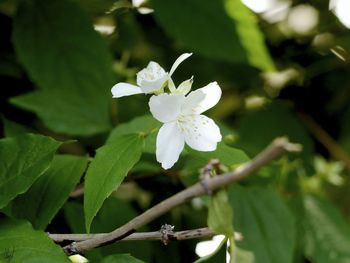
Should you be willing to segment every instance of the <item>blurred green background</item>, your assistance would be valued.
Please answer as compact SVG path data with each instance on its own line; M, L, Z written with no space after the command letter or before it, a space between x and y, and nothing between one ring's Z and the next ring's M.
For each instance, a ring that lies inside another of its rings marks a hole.
M257 185L275 188L296 215L298 233L293 262L350 262L350 195L349 188L350 156L350 69L349 65L350 35L350 0L331 1L313 0L309 1L275 0L154 0L150 1L104 0L0 0L0 81L1 85L0 110L3 125L2 136L7 137L26 131L44 134L62 140L75 139L75 143L64 145L59 152L77 155L94 155L95 149L103 145L113 128L138 117L149 113L147 96L141 95L112 100L110 90L117 81L135 83L135 74L153 60L169 70L173 62L183 52L193 52L192 56L179 67L174 75L175 84L194 76L193 89L200 88L212 81L217 81L223 91L222 100L207 114L221 125L225 143L243 150L249 157L253 157L277 136L288 136L291 140L302 144L305 150L298 156L287 157L263 170L259 175L244 181L243 185ZM108 231L193 182L199 166L193 159L182 158L171 172L161 170L155 160L154 154L146 153L130 175L135 182L123 186L114 197L108 199L93 226L95 232ZM90 256L96 260L111 252L127 252L148 262L191 262L197 257L194 252L196 241L172 243L165 250L161 244L143 242L133 245L125 243L93 251ZM175 210L151 224L147 229L158 229L163 222L176 222L176 230L196 227L205 224L205 210L200 209L194 214L190 204ZM81 232L83 224L75 224L83 220L81 199L70 200L50 225L47 230L58 232L70 231ZM272 259L259 258L257 262L279 262ZM299 211L301 201L310 213ZM304 225L307 231L300 230L299 223ZM301 196L311 195L302 200Z

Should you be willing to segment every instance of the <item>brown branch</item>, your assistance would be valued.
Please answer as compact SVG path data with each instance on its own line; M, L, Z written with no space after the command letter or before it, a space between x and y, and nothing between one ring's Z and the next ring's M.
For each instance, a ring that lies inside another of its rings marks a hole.
M304 114L300 114L302 120L309 130L312 135L326 148L332 157L343 162L347 170L350 171L350 157L348 153L326 132L319 124L308 115Z
M293 152L301 150L301 146L289 142L287 138L277 138L262 152L249 162L236 169L235 171L223 174L212 178L208 178L205 182L205 187L200 182L182 191L159 203L115 230L105 235L78 242L74 242L69 245L64 247L65 253L70 254L79 253L117 241L121 240L135 232L135 230L147 224L153 220L164 214L173 208L190 200L196 197L206 194L208 190L213 191L226 186L244 178L253 173L270 162L271 161L286 152Z
M70 193L69 197L73 198L77 198L83 195L84 193L84 184L82 183L78 185L77 185L75 189Z
M216 233L208 228L199 228L197 229L189 230L174 232L168 235L168 240L177 240L177 241L190 239L203 238L208 238L214 236ZM99 238L108 235L108 233L100 233L98 234L49 234L49 236L54 242L59 243L67 241L76 241L74 242L84 241L93 238ZM158 240L162 241L163 237L162 233L159 230L154 232L144 232L134 233L120 240L121 241L143 241L147 240L149 241ZM235 236L235 240L242 240L242 235L236 231Z

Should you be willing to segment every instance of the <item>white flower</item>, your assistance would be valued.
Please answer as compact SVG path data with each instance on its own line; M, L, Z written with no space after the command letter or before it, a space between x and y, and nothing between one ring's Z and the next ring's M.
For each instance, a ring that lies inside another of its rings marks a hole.
M329 4L329 9L332 10L340 21L345 27L350 28L350 18L349 14L350 2L349 0L331 0Z
M76 255L69 256L70 261L74 263L88 263L89 261L84 257L78 254L74 254Z
M222 139L219 127L215 124L213 120L200 114L217 104L221 96L221 89L215 81L206 86L189 93L187 97L183 94L161 94L156 96L152 96L149 102L150 110L153 116L158 120L164 123L157 136L156 149L156 153L157 161L161 163L164 170L172 167L177 160L184 147L185 142L193 149L201 151L215 151L218 142Z
M149 14L153 12L154 12L154 10L150 8L144 7L143 5L149 1L146 0L132 0L132 5L137 9L140 14Z
M111 91L114 98L118 98L131 95L145 93L145 94L154 93L160 92L165 85L169 81L170 85L168 87L174 91L174 85L171 79L171 77L174 72L179 65L181 63L190 56L193 54L191 53L185 53L179 56L172 66L169 73L164 70L159 64L153 61L149 62L148 66L137 73L137 85L138 86L122 82L117 84L113 86Z

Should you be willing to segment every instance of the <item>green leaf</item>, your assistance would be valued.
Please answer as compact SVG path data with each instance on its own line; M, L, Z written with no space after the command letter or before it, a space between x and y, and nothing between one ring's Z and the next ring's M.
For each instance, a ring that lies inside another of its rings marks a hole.
M295 244L295 226L293 216L281 199L275 192L267 188L254 187L250 188L245 188L238 185L230 188L229 193L229 199L234 208L235 213L234 222L234 226L235 230L242 233L244 239L235 244L242 249L254 252L255 263L292 263Z
M86 136L96 134L110 129L110 123L108 113L108 98L101 98L97 91L95 95L91 94L83 94L73 89L69 90L60 89L62 90L40 90L16 97L10 99L11 103L26 110L35 112L47 127L57 132L76 136L79 135ZM104 91L108 94L109 94L109 91Z
M238 123L238 134L240 135L236 147L244 149L249 156L255 156L271 142L277 137L286 136L293 142L303 144L303 151L299 154L292 158L302 158L304 165L308 166L311 171L312 155L314 152L314 147L313 142L304 126L298 118L298 117L287 104L280 101L275 101L266 107L247 114L240 119ZM263 131L256 127L264 127Z
M207 221L208 223L208 227L214 231L218 234L223 234L228 237L230 237L234 234L233 225L233 213L232 208L228 200L228 196L226 190L220 190L211 196L208 208L208 217Z
M102 38L93 30L91 22L87 16L76 4L68 0L54 0L50 1L40 0L21 1L14 22L13 41L18 58L27 71L31 79L36 83L40 90L22 96L16 97L11 100L14 104L25 109L35 112L48 127L58 132L75 135L91 135L110 129L109 108L110 89L113 82L113 76L111 68L111 56Z
M243 4L241 0L225 0L225 5L228 16L235 22L236 30L238 34L241 44L245 50L248 61L250 64L264 71L275 71L276 69L265 44L263 35L259 28L256 16Z
M328 201L314 196L309 195L304 198L305 217L303 217L304 221L305 243L305 256L313 262L322 263L350 263L350 227L348 223L337 208Z
M31 134L26 134L15 137L8 138L0 140L0 208L4 207L8 203L19 194L26 192L35 181L38 178L47 170L55 152L61 143L49 137Z
M5 50L7 49L2 49L2 51L0 55L0 74L3 78L3 76L14 78L20 78L22 74L22 70L12 52L8 54ZM3 36L4 42L7 41L5 36ZM7 0L7 2L9 2L7 4L11 5L10 1ZM2 10L4 10L4 6L1 6ZM4 0L2 2L6 1L6 0Z
M91 233L103 233L110 232L128 222L138 214L136 210L127 202L112 196L106 199L91 225ZM136 246L133 242L119 242L111 244L110 245L95 249L87 254L87 256L92 262L96 262L104 256L117 253L128 253L147 262L151 262L153 257L152 242L146 241L138 241ZM73 233L81 233L85 232L83 223L84 221L84 214L82 205L77 202L68 202L64 208L65 217ZM140 230L143 231L148 231L147 227Z
M110 134L106 143L110 143L116 140L121 136L126 134L135 133L146 136L145 143L144 151L150 153L155 153L156 145L156 132L162 124L159 122L150 115L146 115L137 117L127 123L123 123L114 128Z
M85 232L85 228L82 222L84 222L84 215L83 206L82 204L77 202L78 201L69 201L64 205L63 209L66 221L70 228L73 234L74 233L81 233Z
M82 7L85 10L90 14L93 16L103 15L112 10L117 1L113 0L103 0L105 1L97 0L73 0L79 3Z
M70 261L59 246L55 245L53 241L43 232L33 230L30 224L24 221L11 220L7 219L2 219L0 222L0 262L11 262L15 263L19 262L34 263L46 262L55 263L69 263Z
M86 229L89 230L92 221L98 211L101 207L104 201L113 191L117 189L122 181L129 171L139 159L141 155L143 146L143 138L137 134L132 134L130 135L125 135L114 141L98 149L95 157L88 169L85 181L84 209L86 221Z
M193 150L188 147L187 149L189 153L188 157L186 160L185 167L181 173L181 178L186 185L190 185L198 181L198 176L199 170L205 166L210 160L215 159L219 159L220 163L230 168L234 168L238 165L243 163L249 161L249 157L242 150L228 146L225 143L221 142L218 145L216 150L211 152L202 152Z
M4 117L2 117L3 124L4 128L4 136L6 137L10 137L26 133L30 133L31 132L30 128L27 127L15 122L9 120Z
M111 196L112 197L107 198L104 203L101 209L96 216L93 223L91 228L93 232L97 233L110 232L126 223L133 218L137 216L137 213L133 207L127 202ZM120 211L124 211L121 215Z
M208 57L225 61L236 63L244 63L248 62L252 65L266 71L274 70L274 65L264 43L263 36L258 27L255 15L248 10L239 0L232 0L210 1L204 2L200 0L194 0L190 1L182 0L152 0L153 6L155 10L155 15L160 24L167 32L170 35L182 43L188 48Z
M209 160L214 159L219 159L220 163L225 165L231 168L233 168L239 164L241 164L250 160L243 150L228 146L225 143L221 142L217 145L217 149L215 151L207 152L196 151L188 148L191 158L189 162L191 162L191 168L194 169L201 168L208 163Z
M66 201L85 170L88 162L88 158L68 155L56 155L53 160L51 165L47 171L33 184L27 192L19 196L10 203L10 215L17 218L21 218L29 220L35 228L44 230Z
M142 263L144 262L140 260L136 258L135 258L128 254L118 254L114 255L111 255L103 259L100 263Z
M254 263L256 262L254 256L254 255L251 251L247 251L236 247L236 249L235 247L236 252L234 256L236 261L232 261L234 262L241 263ZM232 259L232 254L231 257Z

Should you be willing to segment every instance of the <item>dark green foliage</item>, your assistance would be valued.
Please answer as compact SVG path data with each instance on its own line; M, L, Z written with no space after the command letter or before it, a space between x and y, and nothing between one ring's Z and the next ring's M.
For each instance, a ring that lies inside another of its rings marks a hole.
M80 10L78 6L70 1L62 0L47 1L41 0L21 1L15 18L13 38L14 46L19 59L31 78L37 85L40 90L12 99L12 102L22 108L35 112L49 128L62 133L77 135L91 135L105 131L110 128L109 108L110 87L113 83L113 77L111 69L111 57L106 45L98 34L93 29L89 18Z
M26 134L0 140L0 175L1 179L0 184L0 208L6 206L14 197L27 191L30 187L48 168L55 152L61 143L49 137L31 134Z
M296 242L295 223L293 216L281 199L273 190L259 187L245 188L237 186L229 188L229 199L234 208L234 225L236 230L241 232L244 237L242 241L237 242L238 246L243 249L254 252L255 262L262 263L293 262L293 253Z
M172 241L166 247L159 241L121 241L84 252L90 262L105 263L157 263L226 262L226 253L230 253L232 263L350 263L350 179L350 115L349 68L350 32L329 8L329 1L293 1L284 8L286 16L275 10L254 13L240 0L150 0L140 6L133 6L132 0L0 0L0 81L1 85L0 114L3 126L0 144L0 263L71 262L58 244L53 243L44 231L52 233L106 233L118 228L163 200L203 179L201 169L214 159L219 161L209 176L220 176L250 162L276 137L286 136L303 147L302 153L284 155L242 181L181 205L134 231L158 231L165 223L174 225L176 231L208 226L218 234L225 234L226 240L212 254L200 258L195 252L197 243L205 240L199 239ZM176 57L185 52L193 52L192 56L178 67L172 77L176 85L194 75L192 91L216 80L223 92L219 103L204 114L219 124L223 138L214 151L205 152L193 150L187 144L176 165L165 171L156 160L156 140L161 124L150 113L148 102L152 94L142 94L115 99L111 96L111 87L118 82L137 83L135 75L152 61L158 62L168 73ZM313 20L313 11L318 17L315 27L306 32L302 24ZM298 27L292 27L293 14L297 9L311 13L297 17ZM244 238L228 245L226 241L232 238L233 232L240 232ZM147 15L141 14L145 6L155 11ZM264 0L254 1L254 8L262 7Z
M237 63L245 63L249 61L251 64L263 70L273 70L274 66L264 44L263 37L257 26L256 19L244 5L238 0L227 0L209 1L205 3L199 0L189 2L184 0L180 1L176 0L152 0L155 10L155 14L160 23L171 36L177 39L187 47L211 58Z
M86 168L87 162L88 161L86 157L82 157L67 155L56 155L53 160L48 170L37 180L31 186L29 190L16 198L10 203L8 208L5 208L10 216L26 219L31 222L34 227L43 231L67 200L70 194L74 189Z

